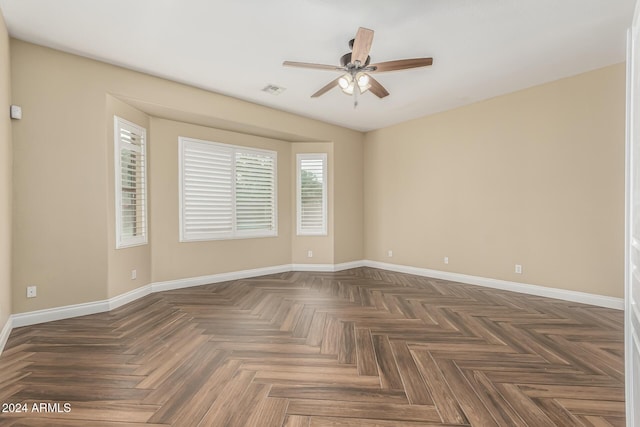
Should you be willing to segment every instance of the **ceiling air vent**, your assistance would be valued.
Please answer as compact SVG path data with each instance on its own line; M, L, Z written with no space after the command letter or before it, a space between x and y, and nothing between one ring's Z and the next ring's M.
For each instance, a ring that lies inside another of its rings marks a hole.
M269 84L263 88L262 91L273 95L278 95L282 93L286 88L271 84Z

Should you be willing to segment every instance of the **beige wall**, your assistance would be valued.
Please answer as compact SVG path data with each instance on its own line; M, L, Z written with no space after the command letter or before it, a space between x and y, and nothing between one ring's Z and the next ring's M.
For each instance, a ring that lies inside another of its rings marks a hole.
M334 183L334 209L335 213L334 220L334 260L336 264L362 259L364 252L364 218L365 214L363 209L364 201L363 189L364 185L363 180L364 176L363 145L359 140L354 140L339 144L334 144Z
M99 79L100 69L97 65L73 56L63 56L54 51L29 45L11 40L12 100L23 107L23 119L13 125L14 153L14 198L13 309L15 313L105 299L107 295L107 199L105 90L94 83ZM29 285L38 285L38 298L26 299L25 289Z
M106 99L106 152L107 190L107 275L108 297L113 297L151 283L151 251L152 235L148 232L148 244L138 246L116 249L115 212L115 178L114 115L147 129L147 141L153 140L150 130L150 119L148 115L107 94ZM152 183L147 175L147 198L150 199ZM136 270L136 279L132 279L132 270ZM148 212L148 220L153 213ZM147 151L149 156L149 147Z
M292 176L290 190L292 197L291 211L292 221L291 262L295 264L334 264L334 248L335 240L334 223L335 193L334 166L333 143L293 143L291 147L291 172ZM297 207L296 203L297 181L297 160L296 155L302 153L327 153L327 236L297 236ZM312 251L313 257L309 259L307 251Z
M151 191L152 281L156 282L264 267L283 265L291 263L291 202L290 144L286 142L157 118L152 118L149 165ZM180 135L203 140L277 151L277 167L278 236L253 239L242 239L193 242L179 242L179 188L178 139Z
M361 133L95 61L11 39L12 101L23 106L24 119L13 126L14 154L14 193L13 312L18 313L104 299L145 284L147 280L160 281L291 262L291 231L282 224L291 224L290 191L290 149L281 155L287 168L278 170L286 179L279 201L285 207L280 210L279 238L229 242L225 245L206 243L180 244L168 242L172 233L177 237L177 192L164 194L165 179L177 166L177 159L170 165L170 156L178 152L154 146L158 127L170 132L172 127L161 120L151 119L149 140L151 224L150 243L151 277L130 281L130 270L146 263L145 249L115 251L113 242L112 143L109 129L112 124L108 108L117 108L107 95L122 99L149 115L178 115L182 122L211 123L234 130L228 137L233 140L243 132L274 136L287 141L329 141L334 144L335 178L352 175L357 178L336 191L335 228L342 230L341 242L335 241L336 261L362 260L362 191L357 177L362 175L362 162L349 163L362 152L363 137ZM38 298L26 299L25 289L28 284L38 284ZM218 255L246 259L227 264L215 259ZM173 252L179 259L191 263L184 266L172 265ZM197 131L216 136L222 134L214 129L204 128ZM338 205L338 198L349 201L349 205ZM250 257L246 257L248 245L252 247ZM337 159L337 153L344 153L344 159ZM271 139L268 144L284 144ZM161 168L168 167L166 176Z
M12 187L12 148L11 121L7 112L8 107L11 103L10 88L9 39L7 31L1 11L0 12L0 111L4 111L0 116L0 331L4 327L11 313L11 261Z
M365 254L368 259L617 297L623 297L624 226L625 66L620 64L369 133L364 144L365 178ZM523 265L523 275L513 273L515 263ZM393 258L387 257L387 250L393 250ZM449 257L449 265L442 263L445 256Z
M24 119L13 123L13 207L1 191L11 192L10 136L0 155L7 166L0 182L0 209L10 209L13 216L12 288L14 313L105 299L153 282L290 263L342 263L363 258L622 297L624 149L624 66L615 66L365 134L16 40L10 40L12 102L23 106ZM178 243L177 135L276 149L279 154L279 237L219 242ZM112 114L147 122L149 133L150 245L115 251L114 235ZM312 239L295 237L294 153L310 149L292 141L316 141L330 149L330 236ZM38 284L38 298L26 300L25 289L28 284ZM512 273L515 262L523 265L523 275ZM12 257L0 251L0 267ZM132 268L138 269L138 280L129 280ZM0 121L8 136L9 121ZM308 249L314 250L314 259L305 257ZM9 228L10 214L0 227ZM394 250L394 258L385 257L388 249ZM451 258L449 266L442 263L443 256ZM7 53L0 43L0 55Z

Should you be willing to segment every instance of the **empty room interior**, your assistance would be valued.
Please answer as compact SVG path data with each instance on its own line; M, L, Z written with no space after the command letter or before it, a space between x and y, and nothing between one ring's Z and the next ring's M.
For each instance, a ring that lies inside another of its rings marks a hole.
M289 0L230 2L0 0L0 419L1 426L611 426L640 425L632 367L625 365L625 352L635 347L624 337L631 276L635 198L628 195L635 176L628 170L633 77L634 0L533 1Z

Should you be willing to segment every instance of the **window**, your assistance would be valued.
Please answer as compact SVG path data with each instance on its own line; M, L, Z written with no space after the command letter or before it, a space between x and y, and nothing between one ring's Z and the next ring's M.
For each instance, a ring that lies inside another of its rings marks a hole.
M297 235L327 235L327 155L323 153L321 154L297 154Z
M276 180L277 160L276 152L179 137L180 168L180 241L189 241L277 236Z
M147 244L147 216L146 171L146 129L115 116L114 121L115 172L116 236L116 248Z

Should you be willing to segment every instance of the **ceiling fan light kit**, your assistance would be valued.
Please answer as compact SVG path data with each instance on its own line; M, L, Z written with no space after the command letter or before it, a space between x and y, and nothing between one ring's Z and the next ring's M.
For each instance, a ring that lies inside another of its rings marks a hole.
M353 95L355 87L357 86L360 93L365 93L371 86L369 77L366 73L360 72L355 75L355 79L350 73L347 73L338 79L338 84L344 93L348 95Z
M338 79L338 83L342 90L344 91L348 89L349 87L353 88L353 80L350 74L345 74Z
M361 27L357 31L356 37L349 42L352 52L343 55L340 59L341 66L335 66L319 64L286 61L282 64L286 66L346 72L345 74L332 81L313 94L312 98L319 97L337 85L345 94L354 96L354 109L358 102L357 95L369 91L379 98L383 98L389 95L388 91L375 79L368 74L370 73L394 71L419 67L430 66L433 62L433 58L418 58L390 61L374 64L370 64L369 52L373 41L373 30Z

